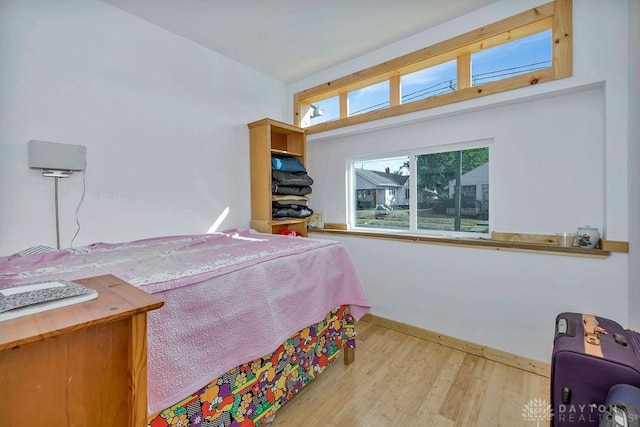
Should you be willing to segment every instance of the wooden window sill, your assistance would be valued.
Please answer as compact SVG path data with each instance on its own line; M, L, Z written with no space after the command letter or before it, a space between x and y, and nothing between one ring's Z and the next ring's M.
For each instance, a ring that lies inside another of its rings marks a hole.
M473 248L523 252L568 256L598 258L608 258L613 250L604 250L600 248L587 249L576 246L566 247L551 243L543 243L522 241L524 234L512 234L522 239L518 241L512 241L492 239L458 238L410 234L390 233L375 231L349 230L342 224L326 224L324 229L309 228L308 233L330 234L369 238L383 239L440 245L469 247ZM616 248L623 247L625 242L614 242ZM629 250L614 250L618 252L626 252Z

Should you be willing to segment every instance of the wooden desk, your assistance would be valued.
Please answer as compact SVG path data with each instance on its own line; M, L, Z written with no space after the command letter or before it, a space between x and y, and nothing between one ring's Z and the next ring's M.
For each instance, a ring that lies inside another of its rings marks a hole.
M163 302L115 277L108 275L74 281L98 290L98 298L85 302L0 322L0 412L3 426L94 427L142 427L147 425L147 312L162 307Z

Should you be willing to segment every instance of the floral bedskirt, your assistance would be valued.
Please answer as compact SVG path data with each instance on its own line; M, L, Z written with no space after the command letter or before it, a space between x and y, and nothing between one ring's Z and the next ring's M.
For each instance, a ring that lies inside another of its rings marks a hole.
M341 306L328 313L323 321L302 330L288 339L272 353L249 363L237 367L227 372L190 396L157 414L149 422L149 427L165 427L170 426L189 427L235 427L266 426L281 406L291 399L339 356L341 348L355 348L354 318L349 314L349 306Z

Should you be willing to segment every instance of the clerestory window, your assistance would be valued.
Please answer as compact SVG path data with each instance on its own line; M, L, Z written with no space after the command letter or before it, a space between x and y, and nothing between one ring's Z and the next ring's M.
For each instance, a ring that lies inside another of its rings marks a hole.
M294 123L306 129L309 134L421 110L567 77L572 75L571 0L556 0L530 10L403 56L294 94Z

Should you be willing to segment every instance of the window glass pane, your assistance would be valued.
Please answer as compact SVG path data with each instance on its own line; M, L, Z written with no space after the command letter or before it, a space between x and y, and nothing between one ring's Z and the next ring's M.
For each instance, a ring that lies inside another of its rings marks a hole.
M402 90L401 103L407 103L439 95L445 93L456 91L457 79L457 63L455 59L432 67L401 76L400 81Z
M408 168L409 156L403 156L364 161L357 161L353 163L355 179L354 185L355 225L361 227L401 229L409 229L410 225L409 206L409 172Z
M339 117L339 96L334 97L330 98L311 104L311 113L310 124L314 125L330 121L337 120Z
M478 85L489 82L504 79L536 70L552 66L552 33L550 29L542 32L475 53L471 55L472 73L472 85Z
M489 149L485 148L443 152L416 156L417 194L417 228L424 230L435 230L456 232L489 233ZM458 193L461 197L457 198Z
M354 91L348 93L348 115L352 116L373 111L384 108L388 108L390 104L389 80Z

